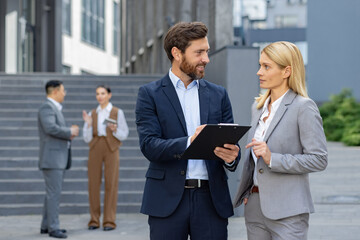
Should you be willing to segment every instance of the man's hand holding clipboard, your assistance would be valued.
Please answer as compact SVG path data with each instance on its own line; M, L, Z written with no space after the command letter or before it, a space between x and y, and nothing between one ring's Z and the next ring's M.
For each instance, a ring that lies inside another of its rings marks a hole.
M182 159L195 159L218 160L222 160L229 164L231 164L237 157L239 152L239 148L236 144L241 138L250 128L249 126L241 126L237 124L208 124L206 125L202 125L197 128L194 135L191 138L191 144L185 151L181 158Z

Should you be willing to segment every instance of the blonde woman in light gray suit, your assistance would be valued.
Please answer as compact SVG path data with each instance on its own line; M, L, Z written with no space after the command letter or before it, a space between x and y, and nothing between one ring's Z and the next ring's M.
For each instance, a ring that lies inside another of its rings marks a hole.
M309 223L309 213L315 212L309 186L309 178L308 173L325 170L327 163L327 155L326 140L323 129L322 122L317 106L307 95L305 80L305 70L302 56L299 50L294 44L287 42L276 42L269 45L262 50L259 62L260 68L257 74L260 80L260 87L267 90L265 94L257 98L252 108L252 127L250 131L240 184L235 201L235 207L245 203L245 217L248 239L253 240L266 240L270 239L297 240L307 239L307 235Z

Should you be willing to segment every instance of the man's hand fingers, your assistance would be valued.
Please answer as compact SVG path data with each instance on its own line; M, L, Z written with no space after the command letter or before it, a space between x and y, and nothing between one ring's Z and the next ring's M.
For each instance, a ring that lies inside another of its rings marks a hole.
M237 145L231 144L224 144L223 148L224 146L224 148L236 151L239 151L239 147Z
M216 147L214 151L215 155L222 159L228 163L230 163L234 161L238 155L239 148L237 145L229 144L225 144L224 147Z

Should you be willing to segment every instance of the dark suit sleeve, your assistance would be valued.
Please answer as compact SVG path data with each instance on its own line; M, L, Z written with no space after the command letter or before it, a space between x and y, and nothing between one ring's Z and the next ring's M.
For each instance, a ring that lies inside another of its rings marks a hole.
M221 123L231 123L235 122L233 120L232 109L230 101L227 93L225 89L224 90L224 96L222 102L222 110L223 108L222 115L222 119ZM237 145L239 148L239 152L237 157L235 160L234 164L230 165L230 166L224 163L223 163L226 169L227 169L230 171L235 171L240 160L241 156L241 150L239 145L237 143Z
M39 113L39 119L42 127L45 133L52 136L53 137L68 140L71 138L71 131L69 127L61 126L57 123L56 118L56 114L53 109L49 105L45 104L40 108Z
M142 152L147 159L154 162L161 161L169 161L178 160L186 148L186 145L188 137L186 136L180 136L166 139L162 137L162 131L157 110L157 106L154 97L150 94L154 94L154 91L150 90L144 86L139 89L137 101L136 106L136 119L137 129L139 136L140 147Z

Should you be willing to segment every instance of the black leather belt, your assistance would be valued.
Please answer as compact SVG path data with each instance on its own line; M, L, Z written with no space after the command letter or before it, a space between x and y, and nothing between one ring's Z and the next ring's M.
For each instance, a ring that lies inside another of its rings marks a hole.
M257 185L256 187L255 185L252 187L250 192L253 193L259 193L259 189Z
M208 180L194 179L187 179L185 182L185 188L202 188L200 187L208 186Z

